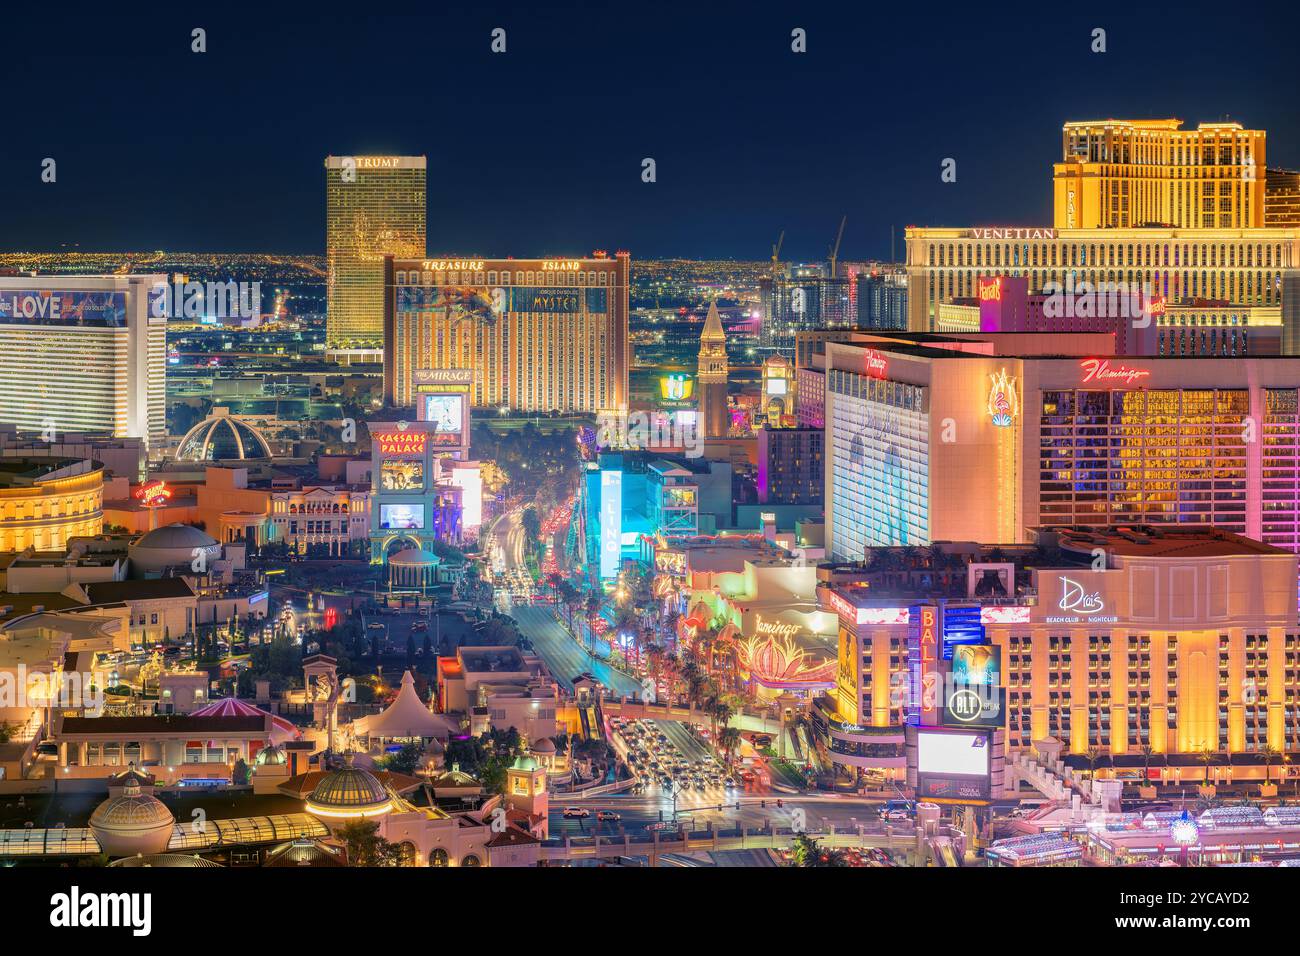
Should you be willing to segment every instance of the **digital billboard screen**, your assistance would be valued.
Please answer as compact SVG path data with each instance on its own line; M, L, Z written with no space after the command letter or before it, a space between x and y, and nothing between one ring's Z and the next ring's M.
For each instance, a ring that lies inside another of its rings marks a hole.
M1004 692L1001 687L1000 660L1000 647L986 644L969 644L955 646L944 701L944 723L949 726L1000 727L1003 721Z
M459 436L463 430L463 421L465 396L461 394L427 394L422 396L423 404L423 420L431 423L436 430L435 434L439 436L448 435Z
M381 529L404 530L422 530L424 526L424 506L420 504L380 504L380 525Z
M6 290L0 291L0 323L16 323L71 327L122 328L127 325L127 296L125 292L95 292L50 289Z
M386 459L381 464L380 486L383 491L424 491L424 464L422 460L399 459Z
M509 311L516 313L604 313L608 311L607 289L601 288L557 287L510 287L508 291L509 297Z
M976 605L969 606L949 605L943 609L943 658L952 660L954 647L965 644L982 643L985 638L981 607Z
M919 773L949 776L988 776L990 772L988 739L986 734L964 733L945 733L921 730L917 735Z

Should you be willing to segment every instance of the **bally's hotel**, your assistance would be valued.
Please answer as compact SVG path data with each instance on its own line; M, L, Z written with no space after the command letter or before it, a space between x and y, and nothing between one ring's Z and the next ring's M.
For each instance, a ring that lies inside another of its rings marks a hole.
M165 438L166 308L152 308L153 290L166 288L167 278L162 275L126 276L0 276L0 423L15 425L20 431L62 434L72 431L143 439L150 449L160 449Z

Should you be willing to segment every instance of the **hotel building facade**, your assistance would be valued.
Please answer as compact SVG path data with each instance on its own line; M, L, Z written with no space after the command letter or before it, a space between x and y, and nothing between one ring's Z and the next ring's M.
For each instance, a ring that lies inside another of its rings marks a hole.
M1253 306L1278 307L1281 302L1281 275L1300 262L1300 229L1202 229L1160 228L1132 229L971 228L909 228L906 232L910 331L947 331L938 315L942 304L961 299L978 300L980 278L1001 275L1028 275L1031 291L1040 292L1050 283L1073 286L1123 283L1131 290L1144 289L1169 303L1186 299L1204 299Z
M327 352L341 360L378 362L383 341L384 303L384 256L415 257L424 255L426 240L426 156L330 156L325 159L327 202L326 243L327 271Z
M166 330L168 312L156 291L167 289L164 275L127 276L0 276L0 423L10 423L25 431L57 436L73 431L142 439L155 454L165 440Z
M590 259L387 259L385 263L384 394L386 403L400 407L415 403L417 371L427 369L473 369L473 405L533 412L593 412L627 409L630 348L628 332L630 256L622 251L611 258L600 254Z
M1278 307L1282 272L1300 262L1300 230L1286 226L1275 202L1266 203L1266 133L1233 123L1206 123L1187 131L1177 119L1129 120L1066 122L1062 132L1062 159L1053 169L1053 224L1051 228L907 229L908 328L913 331L960 331L943 323L943 306L961 300L977 301L981 276L1027 275L1031 292L1042 292L1047 284L1126 284L1171 304L1185 300L1205 300L1240 306Z
M1104 528L1127 524L1190 523L1232 531L1293 552L1300 551L1300 360L1283 358L1117 358L1106 355L1111 336L1097 333L928 335L860 333L860 343L826 343L825 369L827 548L835 560L862 560L867 548L948 540L1024 543L1029 527L1068 524Z
M1067 122L1062 131L1063 161L1054 165L1054 225L1061 229L1125 229L1162 225L1185 229L1253 229L1265 226L1266 132L1246 129L1236 122L1201 123L1194 130L1183 130L1180 119L1118 120Z
M835 689L818 700L813 712L820 745L843 770L900 778L904 727L908 722L909 628L922 608L934 609L942 661L959 642L986 645L993 685L983 725L1004 728L1009 751L1026 751L1037 741L1060 740L1069 754L1080 755L1095 747L1103 756L1100 775L1149 764L1149 776L1166 782L1263 778L1267 763L1300 751L1300 644L1296 616L1297 556L1223 531L1182 526L1136 526L1099 532L1085 528L1042 529L1031 547L945 543L941 548L877 552L872 565L826 565L819 569L821 605L839 614L839 667ZM954 684L940 681L942 706Z

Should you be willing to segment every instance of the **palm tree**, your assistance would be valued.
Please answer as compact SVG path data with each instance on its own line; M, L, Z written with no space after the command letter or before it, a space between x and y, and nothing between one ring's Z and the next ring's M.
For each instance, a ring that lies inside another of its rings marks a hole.
M1149 743L1141 745L1140 750L1143 757L1143 769L1142 786L1149 786L1149 768L1151 759L1155 752L1153 747Z
M741 731L737 728L728 726L722 729L718 735L717 740L717 744L723 751L726 761L730 763L734 751L739 745L741 738Z
M1266 770L1266 785L1271 784L1271 765L1280 755L1280 751L1271 745L1268 745L1263 748L1262 754L1264 758Z
M1198 753L1197 758L1205 767L1204 780L1204 785L1209 786L1209 769L1214 757L1214 750L1208 746L1201 749Z
M1101 755L1100 749L1094 746L1090 746L1084 751L1084 755L1089 763L1090 776L1095 779L1095 775L1096 765Z

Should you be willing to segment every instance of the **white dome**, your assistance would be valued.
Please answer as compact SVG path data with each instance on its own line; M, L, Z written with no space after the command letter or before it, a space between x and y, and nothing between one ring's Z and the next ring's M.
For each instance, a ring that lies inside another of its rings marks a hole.
M121 795L107 800L96 808L89 821L90 827L105 854L114 857L161 853L166 850L175 826L175 820L170 810L154 796L143 793L138 784L132 781L123 790Z

